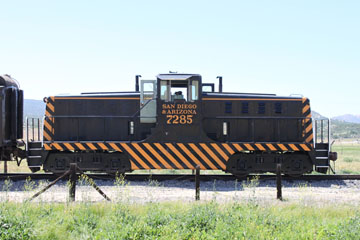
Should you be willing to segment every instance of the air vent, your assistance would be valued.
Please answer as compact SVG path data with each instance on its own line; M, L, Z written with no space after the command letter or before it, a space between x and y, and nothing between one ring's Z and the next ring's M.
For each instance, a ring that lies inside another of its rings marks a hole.
M225 113L232 113L232 102L226 102L225 105Z
M247 102L242 102L242 113L249 113L249 103Z
M281 114L282 112L282 104L280 102L276 102L275 105L275 113L277 114Z
M265 114L265 103L263 102L259 102L258 105L258 114Z

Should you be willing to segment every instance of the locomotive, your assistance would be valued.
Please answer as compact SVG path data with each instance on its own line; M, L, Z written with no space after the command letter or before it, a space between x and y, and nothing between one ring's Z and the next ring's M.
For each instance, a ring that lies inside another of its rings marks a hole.
M237 175L246 175L250 173L275 172L277 163L281 163L283 173L293 176L297 176L314 171L325 173L331 169L329 160L336 160L336 153L330 151L329 120L324 120L328 128L323 127L324 119L321 120L321 128L315 127L312 119L309 99L301 96L279 96L272 94L222 92L222 77L218 77L220 86L216 92L214 83L203 83L200 74L190 74L171 73L157 75L156 80L140 80L140 75L136 76L134 92L89 92L78 95L52 96L44 98L46 105L43 121L41 137L31 139L27 138L25 143L26 149L22 150L21 143L23 123L22 116L23 97L22 92L9 76L2 77L2 114L0 118L2 128L0 134L2 138L1 153L4 161L16 158L26 158L29 168L34 172L42 169L46 172L60 173L69 169L70 163L76 163L81 170L111 173L122 173L140 169L195 169L198 164L204 170L221 170Z

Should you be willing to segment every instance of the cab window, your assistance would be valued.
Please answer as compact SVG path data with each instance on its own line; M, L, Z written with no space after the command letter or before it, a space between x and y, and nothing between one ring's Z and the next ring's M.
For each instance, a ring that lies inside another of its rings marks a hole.
M188 80L161 80L160 85L160 92L161 100L165 100L167 102L172 102L176 100L179 101L194 102L192 101L198 100L199 96L199 81L195 80L192 81Z

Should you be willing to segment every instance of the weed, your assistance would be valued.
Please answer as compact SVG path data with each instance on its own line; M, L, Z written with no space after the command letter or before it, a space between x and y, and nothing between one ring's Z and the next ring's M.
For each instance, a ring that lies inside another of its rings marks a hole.
M3 184L2 191L6 192L5 193L5 201L8 201L9 199L9 198L8 194L11 189L11 188L13 184L14 183L10 180L12 179L7 178L4 182Z
M114 185L118 187L119 191L117 193L117 197L118 201L122 202L123 201L127 199L129 199L129 189L127 188L130 184L130 182L126 181L125 176L125 175L117 173L116 173Z
M24 191L28 191L29 192L34 190L35 188L36 183L32 180L30 176L26 178L24 185Z

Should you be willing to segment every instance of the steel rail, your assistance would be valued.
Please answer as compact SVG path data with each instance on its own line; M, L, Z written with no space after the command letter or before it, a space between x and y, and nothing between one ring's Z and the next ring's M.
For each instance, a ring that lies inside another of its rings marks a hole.
M192 181L195 179L195 175L189 174L125 174L125 179L129 181L145 181L154 180L158 181L177 180L175 181L188 180ZM200 176L200 181L210 181L219 180L224 181L247 180L257 178L260 180L276 180L276 174L264 174L256 175L240 176L236 176L228 174L204 174ZM336 180L360 180L360 175L338 175L303 175L298 177L294 177L283 175L283 180L300 181L313 181ZM0 180L9 179L13 181L26 180L24 179L30 178L33 180L54 180L62 174L42 173L13 173L3 174L3 172L0 176ZM95 180L115 180L115 175L109 174L92 173L87 175Z

